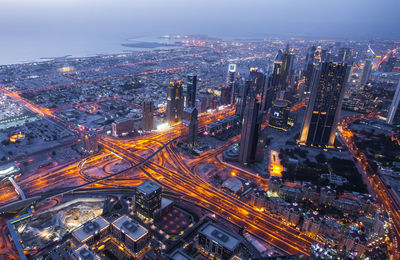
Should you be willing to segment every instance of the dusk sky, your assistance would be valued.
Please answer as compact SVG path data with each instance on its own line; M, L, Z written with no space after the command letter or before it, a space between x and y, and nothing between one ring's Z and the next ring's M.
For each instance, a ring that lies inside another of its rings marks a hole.
M182 0L55 0L1 0L0 31L2 38L24 33L38 33L43 36L50 33L87 34L100 32L109 35L125 35L171 33L202 34L235 36L261 34L306 35L320 37L377 37L400 38L400 20L398 16L400 9L400 0L341 0L331 1L309 0L209 0L194 1Z
M373 38L400 39L399 0L341 0L331 1L309 0L203 0L199 1L183 0L0 0L0 64L8 64L32 61L42 57L55 57L67 55L82 56L117 53L124 51L121 45L127 38L144 37L153 37L167 34L206 35L220 37L264 37L273 36L282 37L303 36L318 39L369 39Z

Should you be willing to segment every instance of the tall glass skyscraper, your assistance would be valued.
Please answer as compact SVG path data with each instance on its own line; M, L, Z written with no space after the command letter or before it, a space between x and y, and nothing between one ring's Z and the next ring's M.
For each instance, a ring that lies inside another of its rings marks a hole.
M399 107L400 103L400 80L399 82L396 89L395 94L392 101L387 118L387 123L389 124L396 125L400 125L400 111Z
M303 124L300 139L301 144L323 147L330 147L334 146L336 128L341 110L345 87L350 74L351 67L344 63L328 62L323 62L320 68L316 69L315 74L312 84L311 94Z
M178 122L182 120L182 118L184 107L183 92L182 83L179 79L179 81L171 81L169 87L168 85L167 100L167 120L169 124L177 123Z
M193 74L189 74L187 78L187 85L186 98L185 107L195 107L196 103L196 98L197 80L197 75Z

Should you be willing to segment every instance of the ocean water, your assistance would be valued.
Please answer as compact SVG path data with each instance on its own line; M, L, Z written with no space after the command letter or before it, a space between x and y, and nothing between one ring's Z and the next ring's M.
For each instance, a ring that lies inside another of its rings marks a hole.
M125 36L85 35L78 36L60 35L47 35L43 36L29 35L20 35L11 37L2 37L0 43L0 65L16 64L50 59L52 58L68 56L73 57L83 57L94 56L102 54L116 54L125 52L140 51L159 49L167 49L170 47L146 48L135 48L122 46L123 43L142 42L153 42L173 44L174 40L167 40L158 36L148 36L140 35L123 37Z

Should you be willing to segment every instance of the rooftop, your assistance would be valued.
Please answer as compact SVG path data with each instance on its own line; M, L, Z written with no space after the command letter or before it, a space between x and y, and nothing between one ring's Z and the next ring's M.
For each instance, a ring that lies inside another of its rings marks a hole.
M231 251L233 251L237 248L240 243L240 240L236 238L233 234L227 232L221 227L211 222L207 222L198 232L202 234L211 240L215 243Z
M240 192L243 186L243 185L241 181L239 179L235 178L229 178L223 182L222 186L230 190L235 193Z
M95 234L108 227L110 223L100 216L88 222L87 222L77 229L72 232L73 236L78 240L83 243L89 239L89 238Z
M99 260L101 259L96 253L89 249L89 247L85 244L84 244L74 249L72 253L78 257L78 259L87 260Z
M124 233L134 241L136 242L148 233L148 230L135 221L128 217L128 216L124 215L119 218L112 223L112 225L119 229L120 231Z
M162 188L161 186L156 183L149 180L136 187L137 191L138 191L146 195L148 195L152 193L157 191L157 190Z

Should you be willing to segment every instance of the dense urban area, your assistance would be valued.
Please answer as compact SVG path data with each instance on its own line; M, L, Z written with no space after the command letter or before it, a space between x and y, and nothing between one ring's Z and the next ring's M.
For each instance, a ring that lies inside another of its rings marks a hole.
M400 41L347 41L269 38L226 40L211 37L174 35L159 37L171 43L143 42L134 45L149 50L78 58L66 57L21 64L0 66L0 258L9 259L302 259L400 259Z

